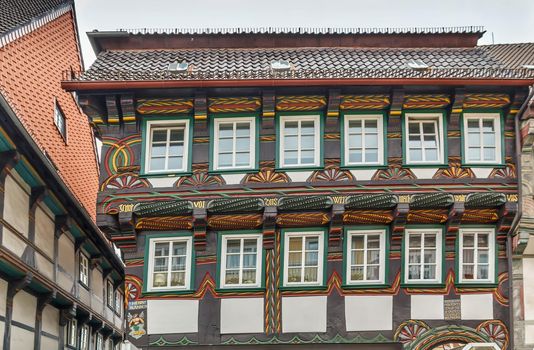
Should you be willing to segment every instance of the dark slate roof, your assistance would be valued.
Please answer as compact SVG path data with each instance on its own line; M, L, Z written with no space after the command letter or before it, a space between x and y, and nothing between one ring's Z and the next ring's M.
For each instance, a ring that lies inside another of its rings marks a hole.
M513 68L522 68L523 65L534 65L534 43L520 43L518 44L500 44L481 46L481 48L487 52L491 56L496 58L508 67Z
M530 79L534 78L534 70L522 69L522 65L533 61L533 44L509 44L506 48L498 49L494 46L482 46L471 48L337 48L331 47L323 48L237 49L191 49L169 50L117 50L102 52L88 71L77 79L89 81L146 80L230 80L253 79L312 79L335 78L461 78ZM289 71L283 72L273 72L270 68L270 62L279 59L289 60L293 68ZM174 74L168 71L168 64L174 61L190 63L190 72L186 73ZM427 71L417 71L409 68L406 64L409 59L420 59L431 67ZM524 45L528 46L529 50L524 49Z
M1 35L15 28L20 25L24 24L35 18L55 9L61 5L72 2L72 0L0 0L0 35Z

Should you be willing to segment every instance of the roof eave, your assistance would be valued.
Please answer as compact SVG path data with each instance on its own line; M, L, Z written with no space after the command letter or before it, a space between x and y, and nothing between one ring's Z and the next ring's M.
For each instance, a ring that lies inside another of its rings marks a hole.
M229 87L261 87L294 86L342 86L355 85L366 86L389 85L399 86L400 85L431 85L454 86L460 85L471 86L529 86L534 84L534 78L528 79L505 79L493 78L479 79L473 78L469 79L463 78L432 79L416 78L358 78L356 79L259 79L237 80L160 80L156 81L152 80L148 81L135 80L127 81L62 81L61 86L67 91L86 91L109 90L134 89L196 88Z

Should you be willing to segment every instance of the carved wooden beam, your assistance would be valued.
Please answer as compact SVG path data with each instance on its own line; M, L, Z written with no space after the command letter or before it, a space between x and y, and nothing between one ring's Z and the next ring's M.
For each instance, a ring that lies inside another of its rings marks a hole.
M202 125L203 127L207 127L208 116L208 112L207 110L208 106L207 97L204 92L197 92L194 98L194 115L195 125Z
M83 244L87 241L87 237L80 237L75 239L75 251L77 254L80 250Z
M407 220L408 213L410 208L410 195L398 195L398 203L394 211L393 215L394 219L392 223L392 233L403 233Z
M97 133L100 133L99 127L107 122L107 116L106 108L101 100L94 96L80 95L78 98L78 103L83 111L88 117L91 124Z
M90 257L89 262L90 268L93 269L97 267L98 265L102 263L103 259L103 257L99 254L98 254Z
M47 188L44 186L38 186L36 187L32 187L30 197L30 208L35 208L35 206L42 202L46 196L48 192Z
M71 226L72 221L68 215L56 215L54 220L55 226L55 230L54 232L56 237L59 239L62 235L63 234L68 231L70 226Z
M276 226L277 206L266 206L264 210L263 217L263 226L262 230L263 234L263 244L265 249L272 249L274 246L274 242Z
M9 170L15 167L16 165L20 160L20 155L18 151L16 150L10 150L6 151L0 152L0 184L4 184L3 183L7 175Z
M207 211L204 205L194 205L197 203L194 203L193 216L193 233L194 233L193 237L195 249L199 251L202 251L206 249L207 241L206 231L207 229ZM206 202L201 202L204 204Z
M389 118L396 117L400 118L402 111L404 100L404 98L405 94L403 90L393 90L390 109L389 114Z
M60 310L60 315L59 322L60 326L64 327L71 320L76 317L77 304L73 304L72 306Z
M497 223L497 232L507 233L511 228L511 226L518 209L518 202L506 202L499 210L499 220Z
M117 97L114 95L107 95L106 98L107 116L108 116L107 120L109 125L112 126L118 126L120 123L120 116L118 107L117 102Z
M462 218L465 211L465 198L464 194L459 196L455 196L455 203L451 206L446 224L446 229L447 233L455 233L459 230L461 223Z
M127 133L134 133L137 131L136 114L134 103L134 96L130 94L120 96L120 102L122 114L122 120L124 124Z
M339 117L339 109L341 98L341 91L338 89L330 89L328 93L327 118L328 117Z
M345 211L345 203L334 203L332 206L330 215L331 219L330 218L329 233L329 247L338 247L341 245L343 230L343 219Z

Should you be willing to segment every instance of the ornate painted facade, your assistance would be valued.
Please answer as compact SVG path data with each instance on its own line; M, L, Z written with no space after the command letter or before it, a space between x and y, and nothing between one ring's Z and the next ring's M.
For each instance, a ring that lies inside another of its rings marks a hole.
M453 41L429 30L420 38L408 33L357 33L303 34L289 33L172 34L96 33L90 36L99 55L91 70L62 82L65 89L78 91L80 104L103 143L97 213L98 225L125 254L129 339L138 348L214 346L288 348L300 343L312 348L450 349L472 343L494 343L500 349L512 349L510 263L511 229L518 212L516 129L519 111L526 98L532 77L525 70L512 68L514 76L481 76L476 67L448 71L426 55L424 40L437 40L446 48L438 52L449 60L474 49L472 62L499 60L475 45L480 31L452 32ZM376 50L375 61L386 60L402 51L430 64L431 73L405 67L329 72L330 65L343 64L335 39L344 40L346 65L369 53L357 41L363 38L375 46L394 45L395 49ZM289 71L275 72L269 61L286 58ZM229 47L219 53L206 38L213 35ZM302 69L312 57L325 65L312 72ZM279 51L269 49L270 39L286 40ZM190 37L198 40L196 49L181 45ZM183 64L183 71L166 71L174 61ZM252 71L267 63L266 71ZM335 74L348 74L343 81ZM298 48L301 39L308 48ZM391 43L396 34L402 40Z

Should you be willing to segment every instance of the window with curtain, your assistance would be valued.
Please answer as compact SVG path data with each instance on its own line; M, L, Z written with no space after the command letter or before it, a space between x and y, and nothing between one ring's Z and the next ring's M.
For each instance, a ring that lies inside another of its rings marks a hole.
M441 229L410 229L405 231L405 253L404 263L405 271L405 282L416 283L429 283L433 282L437 283L441 282L442 248L442 233Z
M252 234L230 235L225 234L221 240L222 247L221 248L222 253L221 260L221 287L225 288L244 287L260 287L261 285L262 241L260 234Z
M170 290L189 289L190 281L191 267L192 241L191 237L181 237L177 238L153 238L149 239L150 243L149 250L149 290Z
M502 162L501 145L501 133L500 114L496 113L465 113L463 116L463 127L464 131L463 135L464 149L464 162L476 164L499 164Z
M280 152L279 156L281 167L320 166L320 115L315 116L280 116Z
M404 135L406 147L406 164L439 164L444 162L444 134L442 118L442 113L436 114L426 114L418 113L408 114L405 115L405 130Z
M344 118L344 161L345 165L378 165L383 164L384 155L383 144L383 119L382 115L345 115Z
M386 234L385 230L372 230L368 231L356 230L349 230L347 234L347 283L351 284L368 283L384 283L385 258L385 239Z
M478 229L461 229L459 233L460 237L459 268L460 282L494 282L495 266L495 234L493 229L480 228Z
M255 159L255 117L245 118L230 118L220 117L214 119L214 135L213 154L215 154L213 168L215 170L249 169L254 167Z
M322 285L324 256L323 244L324 236L324 232L286 232L284 244L284 277L284 284L288 286L295 285Z

